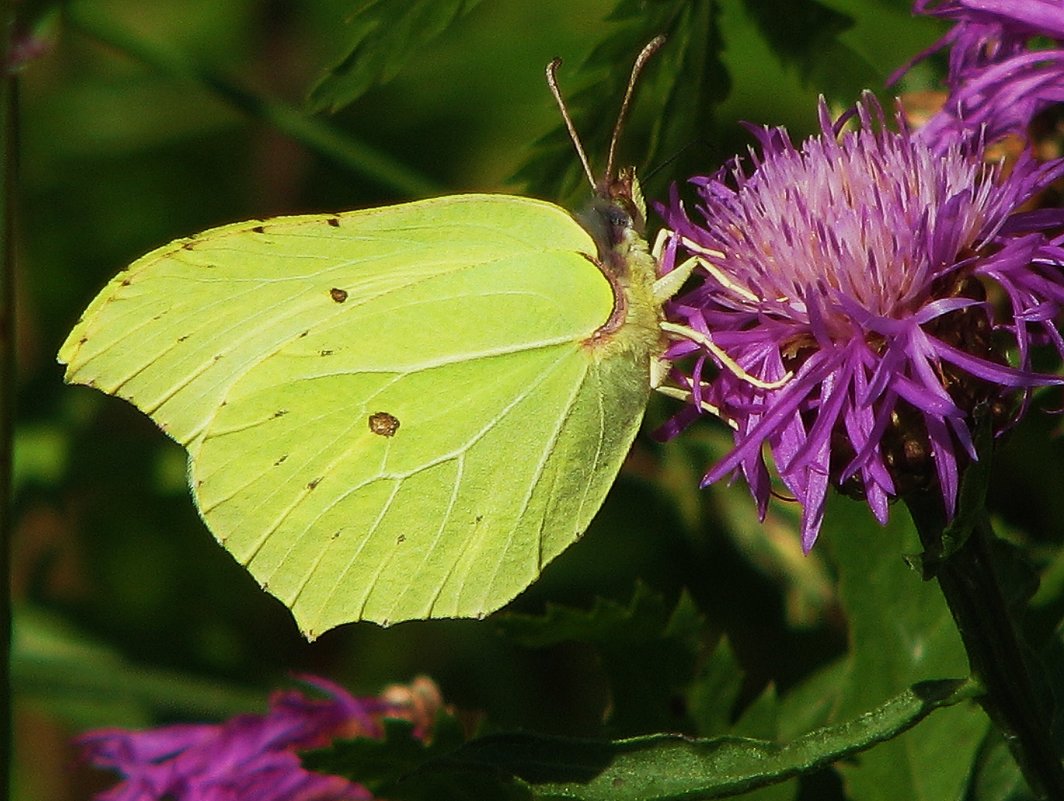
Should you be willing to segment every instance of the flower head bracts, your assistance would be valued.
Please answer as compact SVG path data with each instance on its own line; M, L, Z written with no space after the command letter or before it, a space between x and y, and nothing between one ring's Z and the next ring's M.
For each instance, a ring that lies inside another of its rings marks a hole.
M975 408L990 407L1001 427L1030 387L1061 382L1030 370L1031 344L1048 340L1064 355L1064 343L1054 321L1064 306L1064 253L1059 232L1064 216L1060 211L1019 212L1015 209L1064 171L1062 163L1041 164L1023 157L1008 175L985 162L981 144L972 139L936 151L904 130L890 131L876 101L869 95L856 107L856 129L842 132L821 102L821 134L796 147L783 129L758 130L760 150L712 176L692 179L699 201L690 214L676 193L661 211L673 235L662 259L665 271L691 256L699 261L702 285L668 305L669 331L686 331L667 351L669 361L692 361L688 373L672 373L691 400L663 429L671 437L707 409L733 425L735 448L704 477L705 485L737 471L745 478L763 516L772 490L763 449L769 448L781 480L803 506L802 541L810 549L819 531L829 483L865 499L879 521L886 522L889 500L915 487L939 487L947 514L955 508L961 466L975 456L971 430ZM1008 301L1003 314L987 300L990 287ZM1000 338L1016 349L1015 366L1009 364Z
M355 698L340 686L318 677L303 677L301 681L325 695L316 699L296 691L277 692L271 698L267 715L241 715L219 724L180 724L142 731L99 729L77 738L87 760L97 767L115 770L124 777L118 785L96 797L102 801L318 801L365 801L374 797L366 788L339 777L304 770L297 752L327 746L334 738L382 737L382 717L403 717L415 722L415 734L425 737L427 706L439 707L439 695L433 683L435 703L426 705L426 688L415 685L411 696L397 696L394 688L380 698Z
M976 133L990 143L1010 133L1026 137L1031 120L1050 105L1064 101L1064 4L1056 0L915 0L914 12L952 20L957 23L938 43L914 60L919 60L942 48L949 48L948 98L940 111L933 115L917 135L937 148L946 147L951 140ZM1043 40L1039 49L1031 49L1032 39Z

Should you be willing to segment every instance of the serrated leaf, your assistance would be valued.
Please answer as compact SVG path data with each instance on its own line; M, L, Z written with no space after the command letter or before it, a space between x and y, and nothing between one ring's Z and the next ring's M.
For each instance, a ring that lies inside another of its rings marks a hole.
M374 86L388 81L395 76L409 57L445 31L479 4L480 0L367 0L360 0L351 13L347 23L351 34L349 50L345 57L327 71L309 93L308 103L312 111L330 110L334 112L350 103Z
M726 639L722 639L711 655L701 667L687 694L688 712L694 723L696 732L703 737L725 732L730 730L734 711L742 685L743 673L730 644Z
M969 698L978 688L965 681L927 682L910 688L876 708L849 721L814 731L787 744L731 736L698 740L675 735L656 735L616 741L594 741L522 733L489 735L471 741L449 753L427 757L420 765L389 783L377 781L381 771L371 766L374 793L398 801L428 801L440 798L473 799L469 787L475 787L479 801L522 799L585 799L589 801L667 801L684 798L717 798L754 790L818 768L893 737L939 707ZM364 774L350 769L345 750L355 746L346 742L306 760L311 768L345 775L354 781L365 782ZM392 727L384 744L407 750L410 734ZM365 769L364 759L355 756L351 761ZM458 793L440 794L445 787Z
M569 111L595 169L601 170L629 74L624 65L630 65L643 46L657 35L665 35L666 43L648 64L640 79L636 99L621 144L619 164L635 163L640 169L681 153L687 164L706 164L706 152L690 145L706 142L712 136L713 108L728 92L729 78L718 56L722 46L717 29L718 2L712 1L693 3L682 0L621 0L609 18L613 31L595 47L583 65L564 68L559 78ZM574 157L568 134L560 121L555 130L543 138L529 162L518 174L533 193L571 204L587 196L586 179ZM653 180L643 175L647 198L660 196L669 181L666 175ZM567 75L582 76L587 82L582 90L565 92ZM684 168L672 163L669 173L685 174Z
M441 711L434 722L431 739L427 742L415 736L413 722L403 719L384 719L383 734L380 738L362 737L337 741L329 748L308 752L303 756L307 766L315 770L343 773L359 777L358 782L373 790L388 784L417 768L424 760L451 753L461 746L464 739L460 726L453 716Z
M731 729L731 734L741 736L774 741L778 739L778 724L779 702L775 686L770 684L762 691L754 701L745 708L742 714Z
M544 647L570 641L590 644L596 649L610 685L611 699L609 725L614 732L622 734L659 729L672 730L687 728L685 719L676 715L676 701L681 698L694 672L697 657L702 648L705 622L689 596L683 595L671 610L661 596L639 583L629 604L599 598L589 611L550 604L543 616L504 614L497 619L505 634L516 643L531 647Z
M828 95L849 102L864 88L878 86L881 81L877 72L862 56L840 40L840 36L854 25L854 20L850 16L831 9L816 0L745 0L746 11L755 21L761 33L779 59L796 70L802 83Z
M903 561L904 540L914 540L909 519L899 510L885 529L873 524L865 508L842 498L830 508L820 542L834 555L839 572L840 598L850 624L850 663L836 715L849 718L902 688L920 680L967 675L968 669L966 656L950 612L936 584L925 581ZM962 705L935 716L916 730L839 767L852 801L885 801L903 798L913 801L936 801L958 797L965 785L979 742L986 732L988 720L976 705Z
M626 605L610 599L597 598L590 609L586 610L550 603L543 615L504 613L496 618L505 634L519 644L531 647L543 647L567 641L576 641L607 645L622 641L621 647L666 636L685 641L690 648L695 648L702 620L688 595L683 595L674 608L670 609L661 595L639 582L630 601Z

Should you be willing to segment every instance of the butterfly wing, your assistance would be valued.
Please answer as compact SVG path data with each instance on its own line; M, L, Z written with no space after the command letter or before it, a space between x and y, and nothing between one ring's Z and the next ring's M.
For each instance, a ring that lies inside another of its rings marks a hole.
M603 326L616 319L614 290L595 262L595 244L569 214L549 203L502 195L468 195L335 215L282 218L227 226L170 244L142 258L113 280L92 303L59 352L70 382L90 385L133 402L189 450L191 485L201 514L216 537L268 590L288 605L308 637L347 621L482 616L506 603L536 578L544 566L583 532L605 497L640 423L649 390L648 347L602 348Z

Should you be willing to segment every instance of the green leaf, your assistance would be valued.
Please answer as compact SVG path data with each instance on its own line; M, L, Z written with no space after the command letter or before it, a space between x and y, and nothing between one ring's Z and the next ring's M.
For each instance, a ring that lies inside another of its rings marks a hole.
M633 163L631 153L639 154L636 166L641 168L682 153L686 165L673 163L667 172L671 175L689 174L697 163L705 170L706 151L688 148L692 142L702 143L712 136L714 106L728 94L729 78L718 56L722 47L717 28L718 2L712 1L693 3L682 0L621 0L609 18L613 31L593 50L583 65L565 66L558 77L566 103L594 169L601 170L618 112L617 98L622 97L629 75L623 65L631 64L642 47L657 35L666 35L666 43L648 64L641 76L619 155L620 164ZM570 138L560 120L555 130L542 139L528 164L518 174L534 194L558 198L570 204L586 195L586 179L573 156ZM669 180L663 174L657 180L644 176L644 188L648 197L661 197ZM567 91L567 77L580 75L587 81L583 89Z
M866 88L882 87L891 74L915 55L930 47L949 27L948 21L913 14L910 0L820 0L821 4L847 16L853 22L838 37L838 43L848 46L876 71L877 79L868 84L855 87L856 91ZM891 87L892 92L898 87Z
M780 727L779 736L783 739L792 739L811 729L823 726L828 723L837 704L843 682L847 675L849 667L846 658L841 658L824 666L793 688L782 697L779 713Z
M313 111L327 110L334 112L352 102L374 86L391 80L411 55L445 32L448 28L475 8L482 0L365 0L359 0L347 21L351 36L348 54L327 71L309 93L308 102Z
M971 801L1037 801L1018 766L1004 739L996 730L991 730L982 747L975 766L971 783L970 794Z
M431 739L427 743L415 735L413 722L402 719L384 719L382 738L359 737L348 740L338 740L329 748L308 752L303 759L313 769L322 769L331 764L335 754L342 754L343 771L359 777L359 782L371 788L382 786L415 769L425 760L448 754L460 747L464 739L460 725L454 717L441 710L433 724Z
M374 778L370 788L376 795L400 801L426 801L442 797L440 788L459 789L451 798L491 801L498 799L584 799L591 801L660 801L685 798L719 798L773 784L816 769L897 735L940 706L956 704L979 690L967 681L943 681L918 684L870 711L843 723L817 730L784 745L769 741L732 736L698 740L675 735L655 735L611 742L554 737L523 733L490 735L473 740L447 754L430 756L431 746L425 746L426 759L415 768L383 781L378 765L367 767L361 745L344 743L309 757L306 764L316 770L338 773L362 783L365 771ZM392 727L384 747L409 750L409 733ZM410 766L408 758L393 759L382 755L382 763Z
M904 512L896 509L887 528L875 525L864 507L841 498L829 510L821 540L837 561L841 600L850 624L850 672L843 684L837 716L850 717L916 681L968 674L968 664L951 615L936 584L926 582L902 560L905 544L916 539ZM876 748L857 760L839 766L852 801L896 800L929 801L959 797L967 779L979 742L987 730L987 719L976 705L962 705L931 718L917 730Z
M879 74L863 57L841 41L840 36L854 25L854 20L850 16L831 9L816 0L745 0L745 7L774 53L783 63L796 69L803 85L812 86L831 97L852 101L861 89L880 84Z
M700 669L688 692L687 701L689 713L695 723L695 731L703 737L730 731L743 679L743 674L730 643L722 638L710 657Z
M702 645L705 622L689 596L683 595L671 611L661 596L639 583L628 605L599 598L588 611L550 604L543 616L508 614L500 616L499 622L505 634L515 642L531 647L544 647L564 642L580 642L592 645L599 654L601 665L609 680L611 694L609 726L617 734L631 734L655 730L675 730L689 727L685 720L677 718L676 709L689 684Z
M770 684L744 711L731 729L733 735L779 742L779 720L780 706L775 687ZM744 801L789 801L794 798L799 789L797 779L764 786L737 796Z
M731 734L739 736L776 741L778 737L779 700L774 686L769 684L754 701L745 708L742 714L732 727Z

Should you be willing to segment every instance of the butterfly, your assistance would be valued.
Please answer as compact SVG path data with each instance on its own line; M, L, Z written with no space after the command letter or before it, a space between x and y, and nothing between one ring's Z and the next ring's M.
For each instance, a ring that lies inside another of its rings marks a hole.
M58 352L67 382L90 386L133 403L189 452L189 483L200 514L217 539L271 593L289 606L302 632L311 639L344 622L483 616L506 604L583 533L602 504L640 425L651 387L653 366L664 351L662 304L678 287L678 276L661 277L641 233L646 211L633 170L622 170L611 180L614 148L639 70L663 40L655 39L636 60L610 148L605 180L596 182L556 85L557 60L548 67L548 79L597 198L580 218L549 202L502 194L456 195L357 211L255 220L218 227L153 250L116 275L90 304Z

